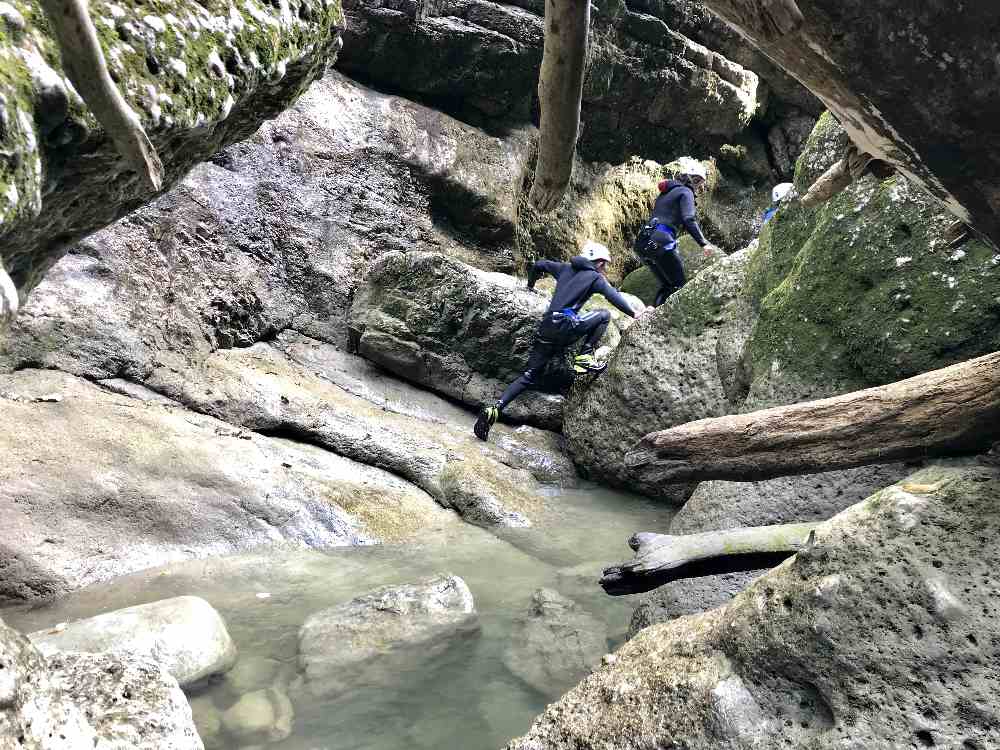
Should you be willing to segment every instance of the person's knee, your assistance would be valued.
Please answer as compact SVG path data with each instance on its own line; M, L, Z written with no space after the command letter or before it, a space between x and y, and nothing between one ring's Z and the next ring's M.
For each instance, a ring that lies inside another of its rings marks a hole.
M595 311L594 316L595 325L599 326L608 324L611 319L611 313L607 310L603 309L601 310Z

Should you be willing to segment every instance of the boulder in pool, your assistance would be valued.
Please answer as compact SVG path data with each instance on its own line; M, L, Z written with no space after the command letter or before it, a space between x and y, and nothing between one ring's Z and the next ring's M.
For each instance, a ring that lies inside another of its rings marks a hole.
M63 627L31 633L28 637L44 655L50 656L59 652L127 653L159 663L185 688L209 676L227 671L236 662L237 650L219 613L206 600L191 596L182 596L127 608L72 622Z
M462 636L478 632L479 626L472 593L459 576L443 575L419 583L383 587L342 604L312 614L299 631L299 665L304 674L305 687L315 696L334 696L358 687L393 683L399 674L419 671L440 657Z

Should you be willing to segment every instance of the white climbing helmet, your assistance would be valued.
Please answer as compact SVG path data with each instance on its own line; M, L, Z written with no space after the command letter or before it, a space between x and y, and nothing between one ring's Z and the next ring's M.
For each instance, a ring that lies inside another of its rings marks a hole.
M707 181L707 171L704 165L700 162L692 157L684 156L676 160L677 170L677 175L688 175L691 177L700 177L703 181Z
M592 241L587 241L582 248L581 253L584 258L592 262L603 260L609 263L611 262L611 258L609 250L605 245Z
M792 190L794 186L793 183L785 182L786 183L781 183L775 186L772 191L772 203L778 203L786 198Z

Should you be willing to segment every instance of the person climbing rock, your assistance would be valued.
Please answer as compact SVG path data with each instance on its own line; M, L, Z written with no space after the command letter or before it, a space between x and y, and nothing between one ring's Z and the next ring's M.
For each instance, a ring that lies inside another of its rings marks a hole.
M633 246L637 255L649 268L661 284L654 301L654 306L659 306L672 294L685 285L686 279L682 260L678 251L678 237L681 229L686 229L707 255L718 251L717 247L706 240L698 224L695 213L695 196L703 191L707 183L707 171L701 163L691 157L682 157L679 161L681 170L675 179L663 180L657 185L660 193L655 202L651 218L639 233Z
M793 183L781 183L775 186L772 191L772 203L762 216L762 226L768 222L774 215L780 207L781 202L785 200L790 194L794 187Z
M529 270L527 285L530 290L544 273L556 278L556 288L548 308L538 325L525 372L506 388L498 401L481 409L474 426L474 433L480 440L487 440L490 429L497 421L502 411L524 391L536 387L538 378L549 361L563 354L567 346L583 338L583 347L574 358L574 373L600 373L607 366L596 359L595 350L610 321L610 314L606 309L580 314L581 309L593 294L601 294L614 306L632 318L638 318L643 311L635 311L622 294L604 278L611 258L606 246L589 240L582 249L581 255L573 257L569 263L541 260L534 262Z

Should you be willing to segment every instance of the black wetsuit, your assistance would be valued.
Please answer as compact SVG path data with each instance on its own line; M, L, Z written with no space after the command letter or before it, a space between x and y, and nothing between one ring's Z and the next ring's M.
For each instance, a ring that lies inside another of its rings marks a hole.
M634 244L634 250L654 274L661 284L653 306L659 306L673 293L682 287L686 282L683 264L677 249L677 238L681 228L685 228L700 246L708 244L695 217L695 198L691 188L680 181L669 180L655 202L652 217L637 237Z
M625 298L597 271L593 263L580 256L575 256L569 264L544 260L535 262L529 271L528 288L533 288L535 283L543 274L548 273L556 278L557 285L548 309L540 321L530 355L526 371L504 391L499 401L501 410L526 390L535 386L537 378L551 359L562 354L566 347L584 337L584 351L592 351L605 332L611 315L606 309L580 315L579 311L593 294L601 294L614 306L632 318L636 314Z

